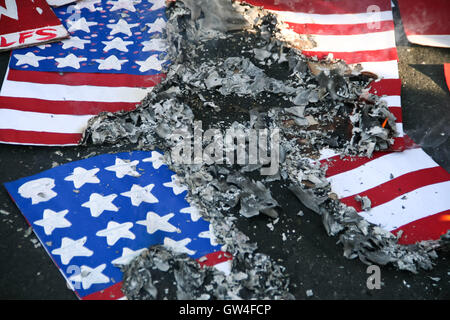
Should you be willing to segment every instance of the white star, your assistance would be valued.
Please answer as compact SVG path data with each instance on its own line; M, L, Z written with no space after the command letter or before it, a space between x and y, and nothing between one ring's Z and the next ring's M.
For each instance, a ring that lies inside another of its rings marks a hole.
M57 67L59 68L70 67L77 69L81 68L80 67L80 62L87 61L87 58L79 58L74 55L75 54L70 53L70 54L63 58L55 58L55 62L56 60L58 63Z
M109 50L116 49L123 52L128 52L127 46L133 44L133 41L123 41L122 38L118 37L117 37L112 40L108 41L102 41L103 44L105 44L105 49L104 47L103 51L108 52Z
M161 8L166 7L166 0L153 0L155 1L151 1L153 2L153 6L151 8L152 12L154 10L157 10Z
M166 21L162 18L158 18L152 23L145 24L151 28L148 31L148 33L160 32L161 33L163 32L166 26Z
M43 227L46 235L51 235L51 234L55 228L66 228L71 226L71 224L68 220L63 217L70 211L66 210L65 210L58 212L49 209L45 209L43 213L43 218L40 220L35 221L34 224L38 225Z
M160 51L162 52L166 50L168 46L166 41L164 39L156 38L154 39L150 39L152 40L142 42L142 43L144 46L142 50L143 52L154 51Z
M136 257L142 253L144 251L148 249L144 248L134 251L126 247L124 247L122 252L122 256L110 262L115 265L125 265L129 263Z
M110 10L110 11L114 11L122 9L128 10L132 12L135 12L136 10L133 4L133 0L118 0L116 1L108 1L107 4L112 4L113 6Z
M207 231L200 232L198 236L201 238L208 238L210 239L210 243L212 246L216 246L218 245L217 240L216 236L215 238L213 227L211 223L209 226L209 230Z
M117 24L107 24L107 27L111 29L110 35L114 35L119 33L123 33L129 36L131 36L132 35L131 28L133 28L139 25L139 23L132 24L128 24L124 19L120 19Z
M138 177L142 176L136 171L136 166L139 162L138 160L132 161L132 162L120 159L121 158L116 158L115 163L116 164L105 168L106 170L115 172L117 178L123 178L124 176L129 175L134 177Z
M140 65L139 71L141 72L145 72L149 70L153 70L160 71L162 70L162 65L161 67L162 62L156 57L159 55L155 54L146 59L145 61L136 61L137 64Z
M119 209L112 203L113 201L117 196L116 194L112 194L107 196L103 196L99 194L93 192L90 196L89 201L82 204L82 208L83 207L89 208L92 216L95 217L99 217L103 212L104 211L112 211L117 212Z
M18 188L19 194L24 198L31 198L33 205L42 202L46 202L58 195L52 190L55 186L55 182L54 179L48 178L39 178L41 179L32 180L25 183Z
M91 268L85 265L81 266L79 274L75 274L68 279L74 282L81 282L83 289L87 290L94 284L98 284L107 283L111 280L101 272L106 268L106 264L101 264L95 268Z
M127 222L121 224L113 221L110 221L108 224L106 229L101 230L96 233L97 236L102 237L107 237L107 244L110 246L114 245L118 240L122 238L135 239L135 236L129 229L133 227L133 223Z
M77 30L86 31L84 32L90 33L90 27L99 24L96 22L87 22L85 18L83 18L85 17L81 18L76 21L67 20L67 23L71 25L70 26L68 30L70 32L79 31Z
M85 8L89 9L91 11L96 11L95 4L101 3L101 0L82 0L84 1L77 2L75 5L75 9L80 9L78 10Z
M101 70L113 70L111 69L117 70L121 70L121 65L129 61L127 60L120 60L114 55L112 55L105 59L93 59L98 63L99 63L98 69Z
M148 212L146 218L146 220L141 220L136 222L136 223L147 227L147 233L152 234L158 231L159 230L166 232L180 232L180 230L168 222L174 215L173 213L170 213L162 217L157 214L153 212Z
M18 66L26 64L30 65L34 67L39 67L39 61L47 59L46 57L42 56L37 56L33 53L32 52L28 52L25 54L14 54L13 56L18 60L16 64L16 66Z
M77 240L73 240L67 237L62 238L61 247L53 250L51 253L55 255L61 255L61 262L65 265L69 263L72 258L76 256L83 256L90 257L94 252L83 246L87 240L87 236L84 237Z
M129 197L133 206L139 206L142 202L153 203L158 203L159 201L156 197L151 194L151 190L153 189L154 185L155 184L151 184L145 187L142 187L138 185L134 184L133 185L131 189L131 190L127 192L121 193L122 196Z
M181 186L178 178L176 175L172 175L171 178L171 180L173 181L164 183L162 184L166 187L172 188L175 195L177 195L187 190L188 189L184 186L182 184Z
M191 250L186 248L186 245L190 243L192 239L188 238L187 238L177 241L167 237L166 238L165 236L163 245L168 248L176 252L182 253L186 253L189 255L194 255L196 251Z
M76 48L80 49L84 49L85 44L89 43L92 41L82 39L76 36L74 36L70 38L62 41L63 44L62 49L68 49L73 47Z
M87 170L81 167L76 167L73 171L72 175L69 176L64 179L66 181L73 181L74 185L75 188L78 189L84 185L86 183L100 183L100 181L95 175L100 169L96 168L89 170Z
M152 157L144 159L141 161L146 162L152 162L152 164L153 168L157 170L158 169L163 165L166 165L164 161L164 158L162 154L156 151L152 151L151 156Z
M179 211L182 213L190 214L191 218L191 220L195 222L199 220L202 217L198 209L195 207L190 206L182 209Z

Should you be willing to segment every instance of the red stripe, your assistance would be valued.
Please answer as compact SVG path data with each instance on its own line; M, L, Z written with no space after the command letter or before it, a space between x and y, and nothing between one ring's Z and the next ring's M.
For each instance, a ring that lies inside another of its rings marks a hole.
M403 138L405 149L413 149L421 147L413 141L406 133L403 137Z
M224 251L218 251L205 255L206 259L205 261L201 262L197 259L200 265L204 266L205 265L209 266L213 266L219 263L221 263L232 259L231 254L223 252Z
M88 295L81 298L83 300L116 300L121 298L125 296L123 292L121 291L122 283L123 282L119 282L105 289Z
M404 232L398 242L400 244L406 245L415 243L419 241L430 240L435 240L439 239L441 235L445 234L450 228L450 209L442 212L423 218L416 220L398 228L391 232L396 235L401 230Z
M401 94L401 80L399 79L381 79L383 80L371 82L369 86L370 88L370 93L375 94L380 96L384 95L395 96L400 96Z
M152 87L158 84L161 80L165 78L166 74L148 75L143 76L141 75L117 74L95 73L64 73L52 72L30 71L11 69L9 71L7 79L13 81L29 82L45 84L82 85L102 86L111 87Z
M4 97L0 96L0 109L11 109L15 110L35 112L55 114L82 115L95 115L101 112L115 112L124 110L127 111L134 110L138 103L127 103L121 102L117 103L101 102L71 101L59 101L43 100L30 98L26 98Z
M402 175L368 190L367 190L358 194L361 196L366 196L372 201L372 207L376 207L392 200L404 194L415 190L422 187L450 180L450 174L440 166L436 167L419 170ZM362 212L361 204L354 199L355 195L347 197L340 200L348 206L354 207L358 212Z
M328 167L326 174L326 178L345 172L352 170L361 166L371 161L392 153L391 151L381 151L377 152L374 152L371 158L365 157L353 157L347 156L342 158L338 155L325 159L321 160L320 162L322 166L327 165ZM395 138L395 142L392 149L397 151L398 150L404 151L407 146L409 150L418 146L413 147L409 144L405 143L403 138Z
M387 151L392 152L401 152L405 150L406 149L404 137L398 137L394 138L394 143L389 147Z
M402 108L400 107L395 107L389 106L391 107L388 107L390 112L396 117L396 123L402 123Z
M272 10L291 11L311 13L322 14L337 14L360 13L365 13L370 6L376 5L382 11L391 11L391 5L390 0L361 0L357 1L353 0L303 0L299 1L293 0L245 0L247 3L258 6L263 6L267 9Z
M349 64L353 64L363 62L378 62L387 61L398 60L397 50L394 46L393 48L378 50L359 51L351 52L333 52L317 51L303 50L302 53L307 56L311 57L316 56L320 59L326 58L329 53L332 53L334 58L343 60Z
M24 131L9 129L0 129L0 142L11 143L31 144L48 145L61 145L78 144L82 136L81 134L55 133L44 132L28 131Z
M312 24L298 23L287 21L286 22L294 31L300 34L323 35L353 35L371 33L377 32L390 31L394 30L394 24L392 20L390 21L380 21L379 24L377 22L376 30L367 23L357 24Z
M450 35L449 13L450 11L450 1L446 0L414 0L414 2L407 0L398 0L402 21L407 35Z
M338 174L355 169L375 159L379 158L388 154L391 152L375 152L371 158L365 157L343 157L342 160L340 155L334 156L330 158L319 161L323 165L327 165L328 167L326 174L326 177L331 177Z

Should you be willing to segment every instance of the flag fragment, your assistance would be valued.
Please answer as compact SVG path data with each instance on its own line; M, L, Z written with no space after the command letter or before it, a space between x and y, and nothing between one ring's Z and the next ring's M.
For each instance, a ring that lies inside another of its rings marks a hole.
M204 264L227 270L229 258L225 256L211 231L210 224L201 217L197 209L193 207L185 200L186 188L174 184L174 173L161 161L162 155L157 151L137 151L128 153L107 154L65 164L29 177L5 184L6 188L48 253L78 297L82 299L118 299L124 297L120 289L122 274L118 266L128 263L134 257L151 245L160 244L174 251L188 254L191 258L199 260Z
M249 4L260 5L279 14L298 33L311 35L317 43L317 48L303 51L306 55L322 58L330 54L351 64L360 63L366 71L379 75L381 79L370 84L370 93L380 96L388 105L390 110L396 117L397 127L402 133L396 140L391 150L404 152L375 152L372 158L362 157L343 157L330 150L323 150L320 162L328 167L327 176L333 191L343 203L353 207L367 220L396 234L403 232L398 242L402 244L410 244L425 240L436 240L450 228L450 201L447 195L450 194L450 174L429 157L425 152L412 142L408 136L403 134L401 103L401 82L398 72L398 59L395 38L393 18L390 0L365 0L356 2L349 0L330 1L322 0L293 1L263 0L246 0ZM361 205L354 197L366 196L372 201L372 208L367 211L362 210Z
M70 39L56 43L13 51L11 57L5 80L0 92L0 142L19 144L50 145L76 145L80 139L89 119L103 111L111 111L132 110L164 76L161 72L165 65L169 63L165 58L165 47L160 38L162 29L165 24L165 2L157 0L136 2L130 1L84 0L74 4L55 9L55 13L67 27L71 35Z

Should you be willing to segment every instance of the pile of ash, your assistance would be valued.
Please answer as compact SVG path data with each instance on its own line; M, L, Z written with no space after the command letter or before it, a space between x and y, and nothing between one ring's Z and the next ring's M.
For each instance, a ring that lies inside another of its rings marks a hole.
M187 199L211 225L217 242L223 244L222 249L233 256L231 272L228 276L210 268L202 269L186 256L168 252L160 248L152 248L124 268L123 290L129 298L140 299L186 298L231 299L281 299L294 298L289 292L289 275L284 272L284 267L258 251L258 246L236 227L236 221L242 217L249 218L262 214L275 223L283 211L284 205L273 198L269 183L281 186L293 192L303 205L321 215L327 234L340 237L346 258L358 258L365 263L384 265L391 263L400 269L415 272L432 268L438 242L426 242L410 246L400 246L393 234L367 222L352 208L340 203L325 176L325 168L316 161L324 147L342 155L371 156L373 152L388 149L396 135L395 119L383 101L368 92L367 85L376 79L375 75L361 72L360 66L350 66L330 58L322 61L302 55L301 49L315 46L313 39L293 32L272 13L260 8L227 0L205 1L182 0L170 4L167 9L168 20L165 34L170 62L166 79L156 86L134 111L102 114L92 119L84 135L84 144L133 145L140 149L159 149L165 152L165 161L189 190ZM157 290L152 269L166 272L177 283L174 289ZM252 162L251 155L256 155L250 140L255 136L266 140L259 140L257 162ZM234 158L239 148L245 156ZM227 140L229 130L236 134ZM195 136L203 137L197 142Z

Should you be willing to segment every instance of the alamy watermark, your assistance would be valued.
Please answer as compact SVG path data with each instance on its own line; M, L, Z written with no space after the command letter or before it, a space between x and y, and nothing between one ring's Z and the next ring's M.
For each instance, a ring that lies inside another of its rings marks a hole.
M366 272L366 273L371 275L367 278L366 285L369 290L372 290L377 289L377 290L381 289L381 271L379 266L375 265L371 265L367 267Z
M368 21L367 25L369 30L376 30L381 29L381 19L382 21L381 11L380 7L376 5L371 5L367 8L366 12L368 13Z
M203 131L201 121L195 121L192 129L176 129L168 136L173 144L171 155L172 161L176 164L184 164L188 165L197 164L205 164L210 165L214 164L241 165L262 165L260 171L261 175L274 175L279 171L280 151L280 132L278 128L270 129L245 129L237 127L232 127L224 131L217 129L210 129Z

